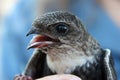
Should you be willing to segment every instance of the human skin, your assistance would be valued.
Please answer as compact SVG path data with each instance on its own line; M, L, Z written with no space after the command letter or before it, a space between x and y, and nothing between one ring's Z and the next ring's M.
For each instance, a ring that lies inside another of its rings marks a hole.
M63 74L59 75L54 75L45 77L38 79L35 80L82 80L80 78L74 75L66 74Z

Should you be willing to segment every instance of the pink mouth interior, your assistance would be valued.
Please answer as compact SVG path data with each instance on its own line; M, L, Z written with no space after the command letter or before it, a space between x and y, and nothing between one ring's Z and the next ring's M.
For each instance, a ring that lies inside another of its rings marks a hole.
M38 35L34 37L33 38L30 43L30 46L29 44L28 49L33 48L40 48L53 44L54 42L58 42L58 40L56 40L44 35Z

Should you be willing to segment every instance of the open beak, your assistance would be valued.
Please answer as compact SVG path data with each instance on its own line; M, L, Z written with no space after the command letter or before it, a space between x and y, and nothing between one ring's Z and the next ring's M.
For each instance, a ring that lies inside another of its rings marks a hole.
M38 36L34 36L30 42L30 43L27 49L34 48L39 48L46 47L55 43L58 43L59 41L59 40L48 37L50 36L42 35L36 35Z

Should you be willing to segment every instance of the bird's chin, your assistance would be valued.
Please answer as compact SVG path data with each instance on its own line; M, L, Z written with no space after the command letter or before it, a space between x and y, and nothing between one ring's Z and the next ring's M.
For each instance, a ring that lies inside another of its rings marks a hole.
M45 48L56 46L54 45L60 44L60 41L58 39L54 39L48 36L44 35L37 35L35 36L34 36L30 42L30 43L27 49L36 48L37 48L41 49L45 51L47 49Z

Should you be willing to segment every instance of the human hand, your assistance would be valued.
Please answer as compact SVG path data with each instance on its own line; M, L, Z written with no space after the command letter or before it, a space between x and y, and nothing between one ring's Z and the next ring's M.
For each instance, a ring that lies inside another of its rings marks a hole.
M41 78L35 80L82 80L80 78L74 75L66 74L63 74L59 75L54 75L48 76Z
M58 75L54 75L48 76L41 78L35 80L82 80L80 78L74 75L68 74L60 74ZM14 80L33 80L30 76L20 75L16 75L14 78Z

